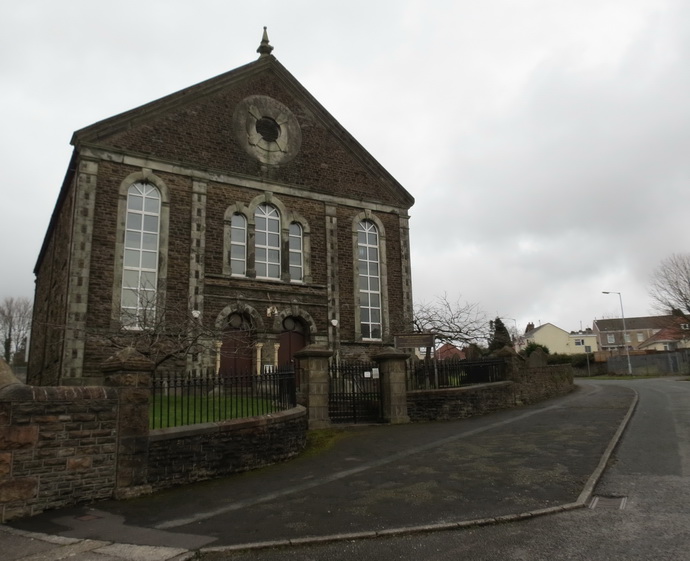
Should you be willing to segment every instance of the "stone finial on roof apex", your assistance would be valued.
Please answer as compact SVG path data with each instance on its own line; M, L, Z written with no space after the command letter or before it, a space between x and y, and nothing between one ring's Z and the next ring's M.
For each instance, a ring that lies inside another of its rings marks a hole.
M268 27L264 26L263 36L260 45L256 51L260 54L260 58L270 55L274 47L270 45L267 33L267 28Z

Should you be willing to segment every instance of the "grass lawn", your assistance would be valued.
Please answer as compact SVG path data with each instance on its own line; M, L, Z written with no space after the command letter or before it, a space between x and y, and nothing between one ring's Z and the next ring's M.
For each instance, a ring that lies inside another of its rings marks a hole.
M157 395L151 402L149 419L151 429L181 426L239 418L243 418L268 414L284 409L274 401L269 399L250 398L241 396L204 395L176 396L163 396Z
M663 378L667 378L675 375L663 375L657 374L655 375L619 375L608 375L590 376L592 377L584 376L577 377L588 380L631 380L648 379ZM684 378L684 380L690 380L690 378Z

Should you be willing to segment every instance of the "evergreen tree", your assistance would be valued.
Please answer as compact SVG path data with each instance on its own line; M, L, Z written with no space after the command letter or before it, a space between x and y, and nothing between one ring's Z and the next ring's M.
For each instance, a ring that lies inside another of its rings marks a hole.
M489 351L493 351L501 349L505 346L512 346L512 341L510 335L501 318L498 317L491 323L492 327L492 336L489 345Z

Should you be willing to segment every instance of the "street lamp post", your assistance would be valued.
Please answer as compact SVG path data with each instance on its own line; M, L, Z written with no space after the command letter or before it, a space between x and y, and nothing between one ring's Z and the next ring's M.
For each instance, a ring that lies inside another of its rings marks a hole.
M617 294L619 297L623 327L623 334L624 332L623 340L626 352L628 372L629 375L632 376L632 370L630 358L629 348L627 342L627 332L623 306L622 296L620 292L612 291L602 291L603 294Z

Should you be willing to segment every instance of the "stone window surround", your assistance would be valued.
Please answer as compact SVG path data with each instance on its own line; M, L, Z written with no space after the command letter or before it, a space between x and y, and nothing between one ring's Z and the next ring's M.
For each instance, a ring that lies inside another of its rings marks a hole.
M160 191L150 183L137 182L131 185L128 190L125 241L125 261L123 269L123 275L126 279L128 272L137 274L137 282L135 287L131 282L122 287L121 314L126 317L131 326L136 326L140 321L143 313L147 311L155 315L158 269L158 243L160 239ZM135 252L138 256L138 265L128 264L126 256L128 252ZM139 240L135 248L127 243L127 235L133 232ZM155 248L148 246L145 241L147 235L155 235ZM141 208L130 207L130 202L137 198L141 199ZM136 299L128 306L124 305L127 292ZM146 208L148 200L155 200L156 212ZM152 225L146 225L149 217L155 217L155 232ZM130 214L134 218L139 217L139 225L129 223ZM145 266L145 254L152 257L149 268ZM144 283L141 277L154 275L150 283ZM144 294L151 295L142 300Z
M121 298L124 258L124 245L127 209L127 197L129 189L134 183L147 183L157 188L161 198L158 267L157 302L160 307L164 307L167 283L167 274L168 236L170 205L169 190L164 181L149 169L144 168L139 172L135 172L129 175L121 182L118 197L118 208L114 266L111 314L111 325L118 328L121 324Z
M230 254L228 257L228 261L231 272L233 268L233 261L237 266L236 276L246 276L247 252L247 221L244 215L237 211L229 216L230 226L230 240L229 244L230 250ZM234 250L239 247L242 253L242 257L234 255ZM241 231L241 239L235 237L236 232L239 236Z
M311 283L311 253L310 228L306 219L298 213L288 210L284 203L270 192L265 192L252 199L248 205L240 202L229 206L225 211L224 220L223 274L227 276L243 277L274 282L277 279L266 279L256 276L255 259L255 212L260 205L265 204L272 206L277 209L281 222L281 249L289 248L289 226L294 223L300 225L302 232L303 280L291 281L289 270L289 252L281 250L281 281L296 284ZM247 235L246 275L233 275L230 260L231 236L231 222L234 214L241 214L246 219Z
M355 339L360 341L373 342L390 339L388 292L386 241L386 232L383 224L370 210L366 209L354 216L351 224L353 256L353 286L355 308L358 312L354 314L355 326ZM379 254L381 310L381 326L382 334L381 339L364 339L362 336L360 316L359 311L360 307L359 286L359 272L357 264L359 259L358 252L358 229L359 223L366 220L371 221L378 228L379 242Z

